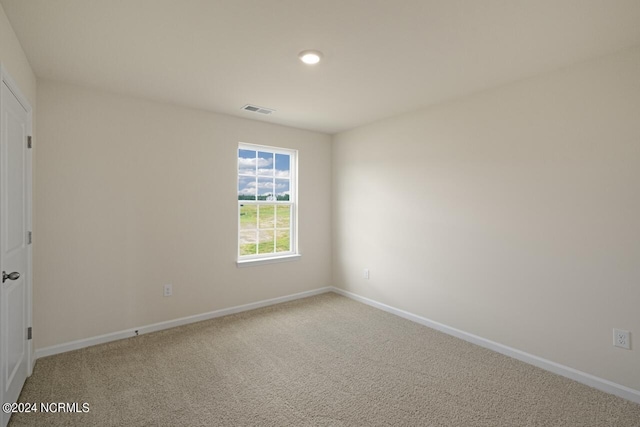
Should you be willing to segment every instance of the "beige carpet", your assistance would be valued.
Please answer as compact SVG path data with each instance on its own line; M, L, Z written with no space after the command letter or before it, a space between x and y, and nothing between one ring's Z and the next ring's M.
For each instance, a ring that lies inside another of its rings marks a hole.
M75 425L140 426L396 426L409 425L436 426L640 426L640 406L337 295L332 293L40 359L20 398L21 402L89 402L89 413L55 414L15 414L11 426Z

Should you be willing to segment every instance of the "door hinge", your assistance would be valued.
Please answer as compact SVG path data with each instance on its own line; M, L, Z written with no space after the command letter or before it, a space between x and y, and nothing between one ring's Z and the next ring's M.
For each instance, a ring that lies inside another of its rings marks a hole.
M30 150L32 147L32 136L27 136L27 146Z
M27 237L27 244L32 244L32 231L28 231L27 234L28 234Z
M28 327L27 332L27 339L30 340L32 339L32 327Z

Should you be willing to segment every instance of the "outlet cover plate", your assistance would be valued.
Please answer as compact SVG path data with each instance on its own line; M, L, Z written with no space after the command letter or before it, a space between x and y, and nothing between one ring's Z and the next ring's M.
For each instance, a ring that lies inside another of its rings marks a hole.
M631 349L630 336L630 332L625 330L617 329L613 328L613 341L614 339L613 346L627 349Z
M164 297L167 297L172 296L172 284L165 284L163 289L164 293Z

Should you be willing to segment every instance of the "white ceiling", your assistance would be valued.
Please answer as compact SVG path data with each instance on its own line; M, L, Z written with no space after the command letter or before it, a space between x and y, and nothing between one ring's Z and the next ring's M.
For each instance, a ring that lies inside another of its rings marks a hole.
M328 133L334 133L387 117L523 78L640 43L640 0L128 0L0 0L38 78L70 82L172 103ZM318 49L325 53L324 62L312 68L301 63L296 54L305 49ZM278 110L268 118L239 110L248 103Z

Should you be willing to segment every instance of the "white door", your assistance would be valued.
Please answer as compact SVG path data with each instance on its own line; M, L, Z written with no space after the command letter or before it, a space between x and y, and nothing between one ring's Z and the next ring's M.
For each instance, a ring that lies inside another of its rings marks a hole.
M0 265L2 272L0 299L0 403L16 402L29 372L30 354L27 338L27 330L30 314L30 298L29 277L30 259L28 227L30 222L30 155L27 144L31 124L29 111L12 91L3 74L1 86L0 123ZM3 411L0 425L4 427L11 416Z

